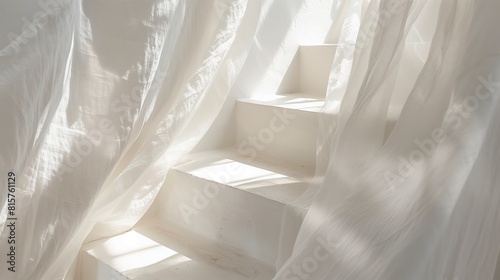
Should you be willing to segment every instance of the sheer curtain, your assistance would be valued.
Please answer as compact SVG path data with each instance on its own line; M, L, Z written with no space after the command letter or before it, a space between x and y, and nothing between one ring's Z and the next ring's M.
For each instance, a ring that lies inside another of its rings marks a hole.
M500 22L496 15L500 10L500 2L485 0L466 1L372 0L359 28L352 28L352 19L361 14L360 1L336 1L352 7L351 17L347 17L332 71L327 101L320 120L322 131L318 145L318 174L325 178L308 192L316 195L300 229L292 255L280 269L275 279L342 279L425 280L493 279L500 242L499 138L500 37L494 32ZM349 35L356 37L355 48L350 45ZM416 59L408 61L412 54Z
M7 189L1 191L1 222L0 254L5 257L10 251L8 241L11 236L8 218L15 218L16 255L15 274L7 271L12 264L0 261L1 279L63 279L84 241L117 234L133 226L149 207L163 182L167 172L178 159L190 151L207 130L217 115L245 59L259 16L258 2L207 0L173 1L103 1L99 0L67 1L51 1L3 3L1 17L15 25L15 19L24 18L27 22L22 30L2 36L0 55L0 74L2 130L0 141L2 182L7 182L7 177L15 177L15 210L7 204Z
M500 244L499 134L500 38L497 31L500 2L491 0L331 0L334 29L340 35L326 100L319 122L317 171L318 180L299 201L287 208L287 215L297 219L284 223L276 279L485 280L492 280ZM83 242L123 232L133 226L148 209L162 185L169 169L195 146L217 116L245 62L251 46L268 46L254 39L255 30L263 19L261 0L146 0L142 1L82 0L19 0L14 3L0 0L0 123L0 176L3 183L15 177L15 187L0 190L0 255L7 256L11 225L15 220L16 273L6 273L11 264L1 261L2 279L72 279L70 268ZM312 202L303 223L293 206ZM293 229L300 228L298 236L292 235ZM289 26L279 26L283 33Z

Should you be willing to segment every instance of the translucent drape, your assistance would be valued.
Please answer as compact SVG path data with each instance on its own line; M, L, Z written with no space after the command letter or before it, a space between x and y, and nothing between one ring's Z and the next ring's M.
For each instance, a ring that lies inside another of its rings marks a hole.
M1 19L14 19L26 12L28 23L17 34L10 32L0 47L0 89L2 125L0 140L0 166L2 183L15 176L15 209L9 206L7 189L0 190L1 216L0 255L5 256L12 250L6 245L12 235L8 225L15 222L15 273L7 271L12 264L0 261L1 279L63 279L76 256L82 242L123 232L135 224L150 206L165 178L167 171L184 155L190 151L208 129L217 115L245 59L259 15L258 9L248 9L248 1L212 1L208 0L180 1L102 1L98 0L62 1L3 3Z
M495 15L500 9L499 1L479 0L464 1L372 0L356 37L355 51L343 51L350 46L339 48L333 67L327 101L320 123L323 130L319 140L318 173L325 177L313 190L316 195L301 227L292 256L282 267L275 279L374 279L393 280L492 279L500 246L500 227L499 135L500 37L494 32L500 22ZM350 1L354 8L359 3Z
M83 242L124 232L139 220L155 198L170 167L193 148L215 119L244 63L252 70L252 62L244 61L250 47L257 53L275 45L286 52L279 40L289 35L264 36L261 43L252 38L260 21L276 22L278 32L286 33L295 15L286 15L286 20L261 16L260 0L122 0L68 0L0 1L0 181L15 182L15 187L0 190L0 253L7 261L14 222L15 232L16 273L7 273L11 263L0 261L1 279L72 279L70 268ZM326 102L319 120L317 180L301 199L286 207L276 279L429 280L491 280L500 247L499 131L500 41L497 30L500 2L492 0L332 0L333 33L339 36ZM304 221L295 206L308 204L314 200ZM298 9L304 1L294 1L293 7ZM265 1L271 7L277 2Z

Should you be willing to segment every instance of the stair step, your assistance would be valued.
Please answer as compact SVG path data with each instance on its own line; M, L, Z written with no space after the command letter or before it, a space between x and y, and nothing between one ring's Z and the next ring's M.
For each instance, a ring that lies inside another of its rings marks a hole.
M299 46L298 50L285 75L279 90L280 93L300 92L307 92L311 97L320 98L325 98L331 69L336 51L337 45L331 44L323 44L319 45L303 45Z
M301 169L294 166L283 163L279 166L257 159L252 160L239 156L232 150L219 150L197 154L193 156L196 160L176 167L168 174L167 181L158 196L156 214L165 228L180 228L186 231L198 234L202 239L209 240L233 248L261 261L272 264L276 261L284 208L303 194L310 184L306 181L311 175L308 170ZM305 214L307 206L302 205L292 206L299 215L299 220Z
M274 268L240 253L198 239L186 232L181 235L168 232L152 223L146 223L139 227L117 236L84 244L81 251L81 279L112 280L132 279L137 280L197 280L201 279L212 280L270 280L274 274Z
M302 94L291 94L289 95L276 95L265 97L238 100L236 109L237 137L236 146L240 154L251 158L259 155L284 160L302 166L314 169L316 158L316 147L318 120L318 113L324 104L324 100L306 97Z
M299 49L300 52L299 91L312 93L324 98L326 94L329 77L335 54L337 45L326 45L302 45Z
M169 171L166 182L149 212L133 230L113 237L88 243L81 247L81 279L190 280L200 279L215 280L271 280L275 274L274 266L278 256L282 224L290 237L297 233L310 202L298 200L309 187L314 177L318 113L323 107L330 70L335 52L336 45L301 46L284 80L284 95L238 100L236 113L237 125L237 144L235 149L217 150L191 155L180 165Z

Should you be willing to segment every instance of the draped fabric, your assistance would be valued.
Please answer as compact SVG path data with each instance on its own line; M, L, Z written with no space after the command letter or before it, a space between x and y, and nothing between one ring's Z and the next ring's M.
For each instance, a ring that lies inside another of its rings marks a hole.
M318 174L325 177L313 190L315 197L302 225L291 257L281 268L275 279L384 279L429 279L493 279L500 243L499 234L499 126L500 37L494 31L500 22L495 15L500 9L499 1L383 1L372 0L359 29L352 29L352 18L347 17L331 74L327 101L320 119L321 131L318 143ZM338 1L352 7L351 17L361 14L360 1ZM356 36L355 48L351 46L350 36ZM413 53L413 62L407 58Z
M303 196L285 209L275 279L354 280L374 279L387 280L492 280L500 247L500 109L500 38L498 34L500 2L492 0L179 0L78 0L0 1L0 181L16 183L0 190L0 256L9 255L10 224L16 224L16 273L8 274L9 262L0 261L1 279L73 279L71 267L83 242L119 234L133 227L149 208L165 180L168 171L197 145L221 111L226 99L254 94L240 90L260 89L270 63L279 63L278 55L260 55L265 47L288 54L289 30L317 36L291 19L305 16L297 12L305 2L312 11L331 7L332 35L325 41L338 43L325 102L318 121L316 179ZM304 220L294 206L311 204ZM275 26L268 35L258 35L263 26ZM274 10L288 2L290 9L277 14Z
M164 180L167 172L181 157L190 151L213 122L240 70L252 39L258 13L247 9L247 1L89 1L41 1L37 3L41 10L32 17L20 17L25 13L31 15L34 3L2 4L2 19L24 18L29 21L21 33L8 33L9 40L2 41L0 71L2 130L0 138L2 182L7 182L8 171L16 175L15 211L9 214L6 189L1 191L1 225L0 252L2 256L8 255L9 218L16 217L16 273L8 273L9 262L1 261L2 279L63 279L84 241L117 234L131 228L148 209Z

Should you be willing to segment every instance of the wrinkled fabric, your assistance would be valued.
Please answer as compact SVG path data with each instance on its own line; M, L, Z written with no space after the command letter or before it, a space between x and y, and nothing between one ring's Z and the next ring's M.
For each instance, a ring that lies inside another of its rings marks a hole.
M301 40L318 37L312 22L317 20L303 10L321 11L331 7L332 35L325 42L338 43L325 102L318 121L316 180L301 198L285 208L276 279L353 280L377 279L384 280L492 280L500 247L499 131L500 41L498 34L500 2L489 0L332 0L328 1L276 0L150 0L144 1L80 0L15 1L0 0L0 166L2 183L15 180L15 187L0 190L0 255L8 259L11 227L15 220L16 273L8 274L9 262L0 261L1 279L73 279L71 268L82 243L122 233L135 225L152 204L169 170L202 139L222 109L225 100L275 91L288 65L282 62L293 56ZM311 204L303 222L297 207Z
M347 51L349 44L338 50L331 74L327 100L321 118L322 131L319 138L318 174L325 176L314 190L315 197L299 232L291 258L282 266L275 279L320 279L351 280L368 279L393 280L493 279L500 245L499 224L500 205L499 156L499 135L500 38L495 31L500 22L495 14L500 10L500 3L496 1L397 1L373 0L370 4L359 30L350 31L348 23L339 43L353 33L356 37L355 51ZM410 64L404 54L411 52L416 59ZM355 8L359 1L338 1L348 2Z
M120 233L132 227L148 209L165 179L168 169L195 146L216 117L244 61L258 14L247 15L247 1L101 1L87 0L40 2L41 12L35 14L22 34L8 34L11 38L0 50L0 78L3 131L0 137L1 170L14 172L16 178L15 213L9 215L6 190L1 192L1 244L7 244L10 231L6 226L16 216L16 273L8 273L9 263L1 261L2 279L63 279L78 252L82 242ZM9 246L0 246L1 256L8 255ZM2 172L2 181L7 182L7 172Z

